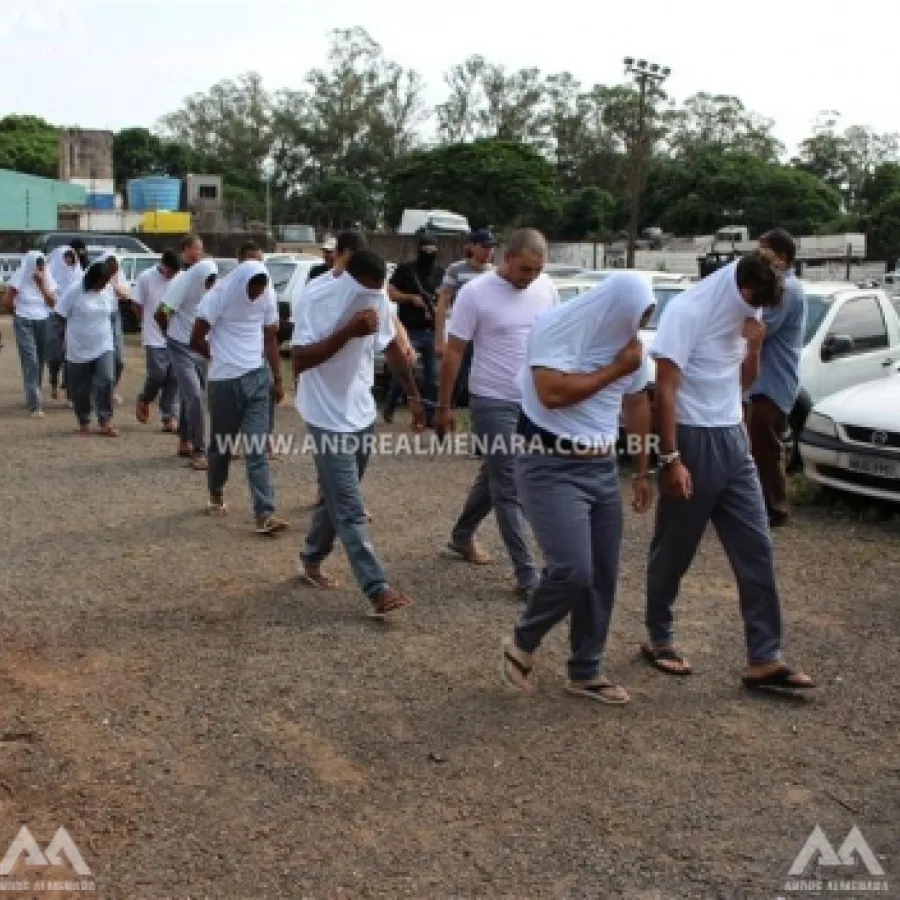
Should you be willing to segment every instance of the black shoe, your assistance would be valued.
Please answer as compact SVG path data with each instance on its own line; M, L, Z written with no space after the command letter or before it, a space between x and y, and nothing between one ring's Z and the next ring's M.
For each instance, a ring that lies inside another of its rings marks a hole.
M784 526L787 522L789 517L788 513L782 510L770 510L768 516L770 527L775 528Z

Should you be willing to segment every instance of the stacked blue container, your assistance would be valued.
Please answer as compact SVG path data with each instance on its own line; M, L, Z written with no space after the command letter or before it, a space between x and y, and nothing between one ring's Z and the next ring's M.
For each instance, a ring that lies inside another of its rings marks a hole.
M161 211L178 211L180 207L181 191L182 183L180 179L163 176L149 176L143 178L129 180L127 187L128 205L130 210L138 212Z

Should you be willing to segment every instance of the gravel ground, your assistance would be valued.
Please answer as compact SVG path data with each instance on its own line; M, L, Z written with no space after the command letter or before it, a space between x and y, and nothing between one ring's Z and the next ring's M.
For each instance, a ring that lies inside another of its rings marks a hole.
M141 367L139 349L130 346L118 440L76 438L71 410L50 403L45 421L29 421L23 410L11 328L0 356L0 423L4 446L0 498L7 535L2 557L3 665L0 671L0 853L24 823L43 848L64 824L92 870L97 895L108 898L695 898L773 898L779 894L792 861L817 823L837 847L854 822L879 856L894 897L900 896L898 711L900 531L894 521L860 522L808 501L776 539L790 658L819 678L817 698L800 703L759 699L739 691L744 646L734 587L720 547L709 537L684 587L679 610L680 639L695 668L695 677L678 682L637 662L650 518L627 514L621 588L609 644L608 671L631 690L633 703L621 709L589 704L561 693L567 635L555 632L539 657L540 693L532 700L505 694L497 676L497 645L517 614L508 564L472 569L441 552L477 464L467 459L377 459L365 484L375 543L395 584L418 601L405 619L388 625L373 623L356 589L319 594L296 583L297 558L315 489L311 459L284 460L275 468L280 510L294 528L276 539L254 535L242 469L232 479L229 520L206 518L204 478L176 460L174 441L132 418ZM503 559L494 521L484 527L484 546ZM349 570L339 549L330 568L349 585ZM298 427L288 405L277 413L282 431Z

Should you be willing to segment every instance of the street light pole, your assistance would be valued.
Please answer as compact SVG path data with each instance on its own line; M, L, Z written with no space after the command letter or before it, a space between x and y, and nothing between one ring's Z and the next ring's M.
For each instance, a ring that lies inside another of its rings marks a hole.
M626 264L627 268L634 268L640 216L640 199L643 181L645 154L647 91L649 84L659 85L668 78L671 72L669 68L642 60L626 57L624 61L626 74L635 77L639 91L639 98L637 124L632 148L630 196L630 209Z

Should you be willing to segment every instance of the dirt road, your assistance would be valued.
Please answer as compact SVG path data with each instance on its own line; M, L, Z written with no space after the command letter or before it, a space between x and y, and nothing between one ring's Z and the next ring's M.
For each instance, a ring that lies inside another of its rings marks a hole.
M738 688L744 648L736 594L723 553L711 536L685 584L677 624L696 675L681 682L654 672L634 659L642 634L642 592L651 521L628 512L621 589L609 646L608 671L630 689L634 702L620 710L586 703L562 694L566 634L554 634L539 659L540 694L533 700L507 696L497 678L497 645L517 614L508 564L474 570L442 555L442 546L478 464L463 458L377 458L365 483L374 539L394 583L418 601L405 620L386 626L369 621L340 550L331 567L348 588L319 594L296 583L297 560L315 488L309 457L279 462L276 477L280 511L294 528L275 540L253 534L243 470L236 468L229 490L230 520L206 518L204 478L175 459L173 439L132 418L141 358L131 347L119 416L122 439L77 438L70 409L51 403L44 421L29 421L24 412L11 329L0 357L0 507L5 528L0 575L3 644L0 677L0 854L25 824L43 849L64 825L89 866L98 897L130 899L195 898L772 898L780 895L791 863L817 823L837 848L855 823L879 857L894 896L900 896L900 729L900 533L894 524L849 524L811 506L775 538L790 656L822 682L818 698L801 704L749 698ZM503 560L494 521L484 528L484 545ZM296 430L297 416L289 406L278 412L280 430ZM13 875L46 877L20 864Z

